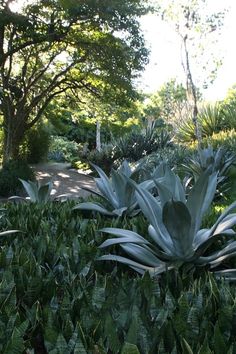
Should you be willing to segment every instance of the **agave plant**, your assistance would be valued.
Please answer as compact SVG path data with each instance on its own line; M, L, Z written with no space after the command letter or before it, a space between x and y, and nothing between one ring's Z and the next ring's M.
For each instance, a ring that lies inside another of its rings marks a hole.
M184 172L188 172L187 173L194 178L195 184L199 177L205 170L209 169L213 172L218 172L218 182L217 195L223 195L228 191L229 187L227 175L231 166L236 163L236 158L235 154L228 152L223 148L219 148L215 152L211 146L207 147L209 148L201 149L198 155L194 158L190 158L187 163L182 165Z
M50 194L53 187L53 183L52 182L48 182L44 184L42 184L39 182L26 181L21 179L19 179L21 182L28 196L27 198L24 198L17 196L10 197L9 200L30 200L31 202L44 203L48 202L50 199Z
M123 257L112 254L105 255L99 258L101 260L112 260L127 264L139 272L149 271L153 276L161 273L168 269L177 268L184 264L190 264L194 266L206 266L213 268L219 265L226 259L236 255L236 241L231 240L235 233L231 227L236 224L236 214L231 212L236 206L236 202L230 205L222 214L211 228L207 229L200 229L202 220L213 199L217 183L217 173L210 174L209 171L205 171L191 190L186 201L185 192L179 178L172 171L167 168L165 177L155 180L159 195L158 199L153 197L150 192L137 185L135 186L136 190L136 197L139 205L142 211L149 223L148 231L149 237L144 237L132 231L113 228L105 228L100 231L116 236L115 238L109 239L102 243L100 249L119 244L129 257ZM220 239L224 240L226 234L230 241L229 241L219 250L209 254L209 247ZM208 251L208 255L204 254Z
M96 186L98 191L88 188L83 188L95 194L103 199L108 208L104 205L100 203L96 202L86 202L78 204L74 209L96 211L102 214L110 216L121 216L125 214L131 216L135 215L141 210L137 209L138 204L135 195L135 189L133 185L129 183L129 179L137 180L142 166L138 166L133 172L126 159L122 164L119 170L111 170L111 180L101 168L93 164L92 165L97 172L100 178L95 178ZM147 188L153 185L153 181L145 181L140 183L143 188Z

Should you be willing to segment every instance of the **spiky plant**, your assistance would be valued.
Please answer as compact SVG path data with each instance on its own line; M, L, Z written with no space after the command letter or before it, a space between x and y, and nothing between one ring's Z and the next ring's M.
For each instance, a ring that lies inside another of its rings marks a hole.
M149 271L153 275L162 274L166 269L177 268L185 264L196 266L207 266L212 269L220 264L226 259L236 255L236 241L231 240L236 235L231 226L236 225L236 214L230 212L236 208L236 202L230 205L222 214L211 228L207 229L201 229L202 220L212 201L215 193L217 182L217 173L209 174L209 171L205 171L191 190L188 196L187 201L183 186L181 185L179 177L166 167L166 172L164 177L154 181L159 194L159 199L153 197L150 192L137 185L135 186L136 192L136 197L141 210L149 222L148 232L149 236L144 237L132 231L112 228L105 228L100 231L116 236L115 238L109 239L102 243L100 249L119 244L123 250L127 253L128 257L124 257L111 254L105 255L99 258L101 260L112 260L127 264L139 272ZM220 240L224 241L226 235L229 238L222 248L209 254L209 247L215 242ZM209 255L205 255L207 250Z
M77 210L86 210L95 211L108 216L121 216L125 215L132 216L136 215L140 210L136 207L138 206L137 201L135 195L135 189L133 185L129 183L129 179L137 180L141 168L139 165L133 172L126 159L121 166L119 170L111 170L111 180L101 168L93 164L92 165L99 175L99 178L95 178L97 190L96 192L94 189L87 188L85 189L91 192L102 198L104 204L97 202L84 202L79 204L72 209ZM144 181L139 184L144 188L151 187L154 183L151 181Z
M35 203L45 203L49 201L50 199L50 194L53 187L53 183L52 182L48 182L44 184L42 184L39 182L26 181L21 179L19 179L23 186L25 191L27 194L27 198L23 198L18 196L13 196L8 199L11 200L28 200Z

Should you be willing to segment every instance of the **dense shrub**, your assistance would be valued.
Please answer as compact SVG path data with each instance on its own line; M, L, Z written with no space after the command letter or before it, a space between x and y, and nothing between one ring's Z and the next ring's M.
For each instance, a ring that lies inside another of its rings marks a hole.
M171 136L167 130L163 129L159 131L156 129L148 128L143 131L135 131L120 138L113 142L117 155L121 158L126 159L130 161L137 161L145 156L147 156L161 149L172 145Z
M70 162L79 156L79 151L82 149L81 146L74 141L71 141L64 137L58 136L52 136L48 154L48 158L55 161L60 162L66 162L64 161Z
M135 353L139 354L196 353L232 353L236 350L235 329L235 320L236 316L235 305L236 289L235 285L220 281L216 282L212 275L200 272L189 278L181 277L179 273L169 273L161 279L152 279L147 275L140 277L130 270L114 265L95 261L99 252L97 246L102 241L96 230L105 226L121 227L121 221L99 219L95 222L83 219L71 212L73 201L59 204L51 203L44 206L7 204L6 218L0 219L0 228L22 229L23 233L1 237L0 262L1 269L0 276L0 352L23 354L28 351L38 353L38 348L45 348L44 353ZM144 220L140 217L129 221L123 220L124 227L132 227L142 233Z
M26 151L27 161L30 163L37 163L46 159L49 150L50 142L50 134L49 130L41 125L39 125L27 131L26 140Z
M117 167L119 165L119 161L117 161L118 155L115 147L111 144L103 144L102 147L101 151L96 150L96 149L92 150L80 155L82 162L93 163L97 165L102 168L105 171L108 175L113 167Z
M16 161L12 160L4 164L0 171L0 196L5 197L7 197L17 193L22 189L22 185L20 181L19 182L19 178L26 180L34 180L34 174L32 170L24 160L18 160Z

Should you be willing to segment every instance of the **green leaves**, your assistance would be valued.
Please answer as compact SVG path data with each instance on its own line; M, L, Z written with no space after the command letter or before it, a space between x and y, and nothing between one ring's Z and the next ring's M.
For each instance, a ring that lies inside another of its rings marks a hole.
M134 185L130 182L130 178L135 177L139 171L140 167L132 172L131 169L126 160L125 160L121 166L119 170L112 170L111 174L111 178L110 180L103 170L98 166L91 164L100 176L99 178L95 178L97 188L99 191L99 193L95 192L97 194L104 200L104 206L97 202L93 203L87 202L78 204L73 210L88 210L98 212L104 215L110 216L121 217L125 215L134 216L138 214L137 203L135 196L135 190ZM141 184L145 188L151 188L152 184L150 181L146 181ZM90 191L93 193L93 190Z
M30 201L36 203L34 202L40 203L44 203L48 202L50 198L50 194L53 187L52 181L42 185L38 182L34 182L30 181L27 182L21 179L20 180L24 188L28 195Z

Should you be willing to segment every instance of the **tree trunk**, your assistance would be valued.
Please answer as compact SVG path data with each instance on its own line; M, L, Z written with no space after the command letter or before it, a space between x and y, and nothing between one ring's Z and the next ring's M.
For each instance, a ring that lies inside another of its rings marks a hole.
M196 89L194 84L190 65L188 48L187 45L187 36L185 36L183 40L184 49L185 57L185 63L184 68L186 73L187 83L187 89L189 102L192 103L192 120L194 125L195 131L195 135L197 140L198 146L198 150L200 153L202 142L202 137L201 128L199 124L198 117L198 106Z
M11 159L15 160L19 159L20 147L21 144L23 140L25 132L25 129L13 127L9 124L5 127L4 131L3 152L3 164L7 162Z
M100 153L101 149L101 124L99 120L97 120L96 123L96 151L97 149Z

